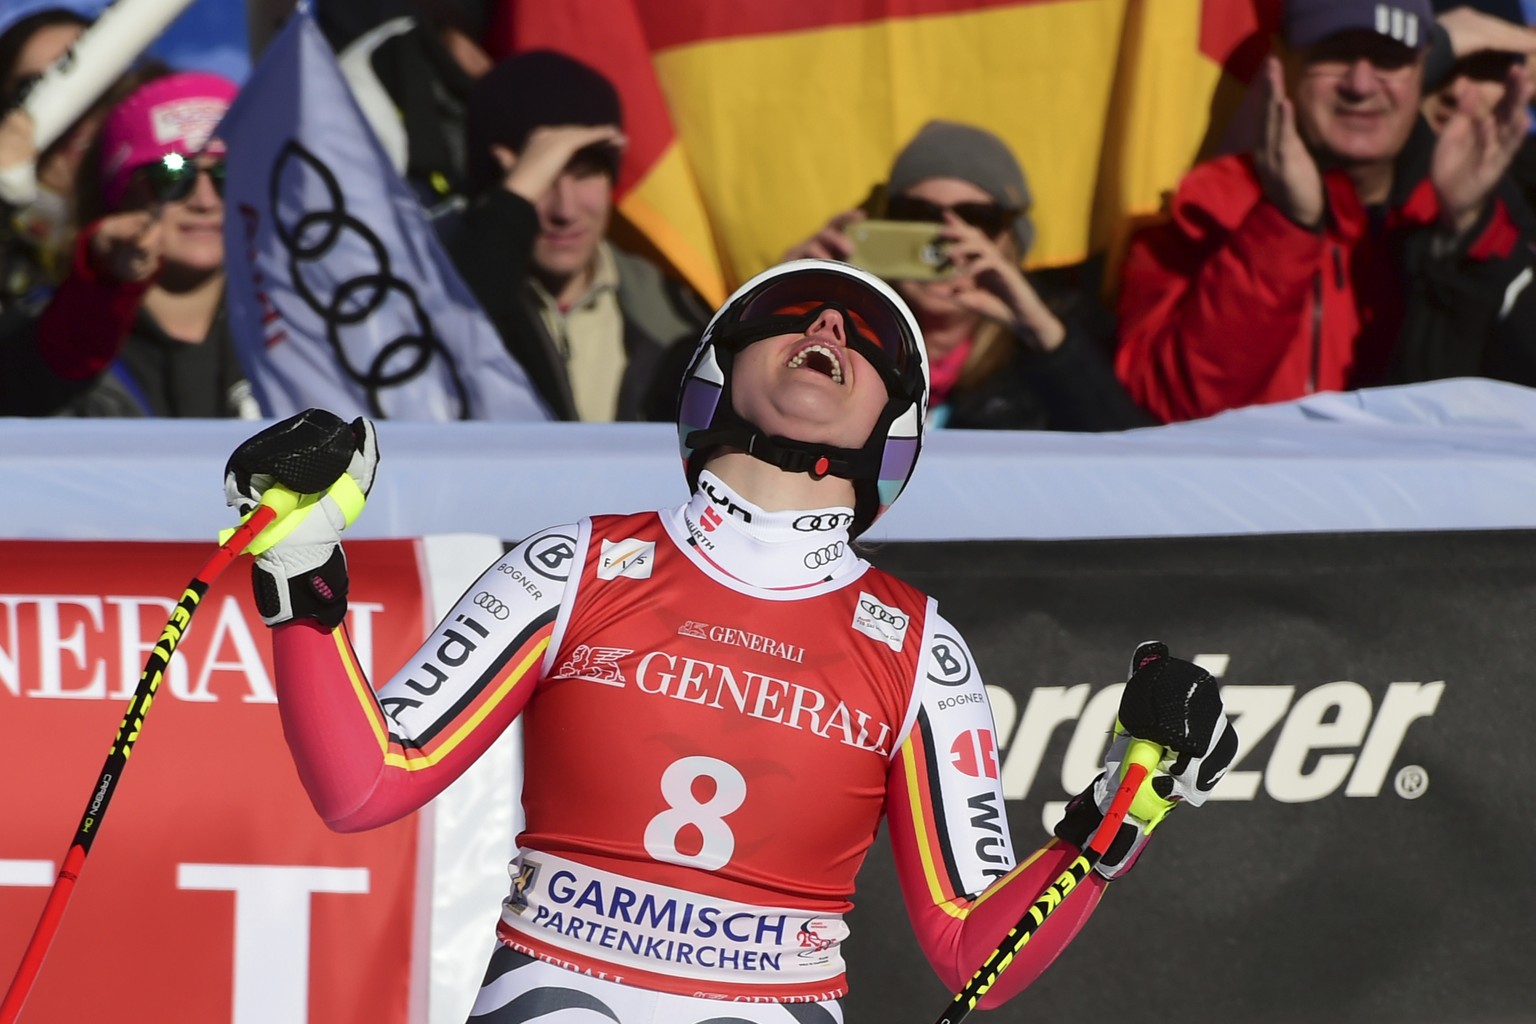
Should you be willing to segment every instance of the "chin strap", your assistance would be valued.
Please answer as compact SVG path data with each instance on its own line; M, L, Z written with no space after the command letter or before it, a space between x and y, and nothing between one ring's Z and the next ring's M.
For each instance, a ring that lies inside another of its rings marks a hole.
M692 431L684 441L694 452L723 447L735 448L771 465L791 473L806 473L816 480L831 476L856 482L878 470L878 466L869 451L806 443L783 437L769 437L755 431L738 427L718 427L712 430Z

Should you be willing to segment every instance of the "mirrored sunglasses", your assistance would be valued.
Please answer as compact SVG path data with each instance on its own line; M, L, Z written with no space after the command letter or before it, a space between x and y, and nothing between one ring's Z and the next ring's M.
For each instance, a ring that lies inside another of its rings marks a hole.
M206 172L217 194L223 195L226 167L225 159L221 157L211 164L200 165L196 158L173 152L166 155L158 161L144 166L140 171L158 201L168 203L184 200L194 192L199 174Z
M886 216L889 220L943 223L945 210L952 212L966 223L979 229L989 236L996 236L1011 228L1021 211L986 202L964 202L946 206L909 196L897 195L888 199Z

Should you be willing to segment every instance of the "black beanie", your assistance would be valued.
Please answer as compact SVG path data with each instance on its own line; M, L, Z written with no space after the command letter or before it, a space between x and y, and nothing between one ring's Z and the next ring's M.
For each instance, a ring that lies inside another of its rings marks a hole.
M565 54L548 50L533 50L504 59L476 82L469 96L466 118L466 189L473 196L501 178L500 166L490 152L491 145L502 145L520 154L529 135L538 127L558 125L622 125L622 104L613 83L597 70ZM619 152L612 151L612 169L616 174Z

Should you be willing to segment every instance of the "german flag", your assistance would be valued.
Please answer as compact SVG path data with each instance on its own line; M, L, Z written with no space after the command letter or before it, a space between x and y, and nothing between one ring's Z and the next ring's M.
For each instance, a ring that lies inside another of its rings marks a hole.
M1211 126L1236 108L1235 97L1267 47L1281 0L776 0L772 3L723 3L718 0L564 0L504 4L487 42L495 56L536 48L558 49L605 71L622 92L630 144L618 184L618 211L661 257L714 301L817 229L833 214L858 204L885 175L895 153L931 117L965 121L989 129L1013 146L1031 181L1038 234L1030 265L1061 265L1116 247L1131 219L1154 212L1185 170L1215 141Z

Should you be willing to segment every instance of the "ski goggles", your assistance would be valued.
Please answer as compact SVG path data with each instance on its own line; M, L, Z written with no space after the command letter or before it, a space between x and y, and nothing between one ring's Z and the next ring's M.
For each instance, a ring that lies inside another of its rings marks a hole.
M1010 229L1023 211L987 202L964 202L945 206L905 195L896 195L887 200L886 219L899 221L943 223L945 211L952 212L966 223L977 228L990 237L995 237Z
M220 155L214 162L204 165L198 163L198 157L172 152L166 154L159 160L143 166L139 171L158 202L169 203L184 200L194 192L199 174L207 174L216 192L223 195L227 161Z
M804 271L773 279L743 302L727 343L737 350L765 337L807 330L827 308L836 309L844 318L850 346L865 356L889 381L905 387L915 373L920 375L921 354L908 323L890 302L863 282L835 272Z

